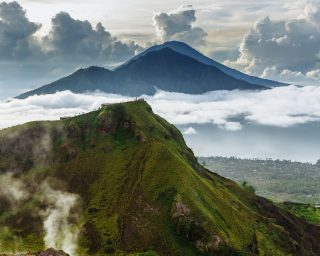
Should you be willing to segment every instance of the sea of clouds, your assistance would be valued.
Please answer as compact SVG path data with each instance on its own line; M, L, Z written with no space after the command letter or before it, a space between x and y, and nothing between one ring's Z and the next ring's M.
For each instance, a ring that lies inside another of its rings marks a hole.
M159 91L154 96L142 96L152 107L154 112L165 118L170 122L176 125L199 124L205 124L210 123L227 130L234 131L242 129L245 123L251 123L265 126L286 127L320 121L320 87L314 86L309 86L301 87L290 85L291 86L280 87L262 91L216 91L210 92L200 95L188 95L188 94ZM40 95L32 96L26 99L12 99L0 102L0 127L1 129L30 121L41 120L55 120L65 116L72 116L98 109L102 103L115 103L133 100L133 98L118 95L95 92L83 94L78 94L67 91L63 91L50 95Z

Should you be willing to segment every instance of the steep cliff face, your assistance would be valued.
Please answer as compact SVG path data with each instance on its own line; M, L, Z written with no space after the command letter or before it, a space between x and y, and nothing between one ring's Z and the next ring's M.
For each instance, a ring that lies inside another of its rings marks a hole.
M153 113L151 108L144 100L106 106L97 111L60 121L48 122L35 122L0 131L0 170L6 178L5 184L14 184L17 189L24 192L20 199L12 197L4 189L0 189L0 231L1 251L31 251L42 250L52 244L70 254L89 255L126 254L159 255L320 255L320 228L304 222L266 200L243 190L233 182L208 171L198 163L191 150L186 145L180 132L166 121ZM49 224L54 215L58 226L54 237ZM60 218L51 213L57 213ZM58 213L65 213L61 217Z

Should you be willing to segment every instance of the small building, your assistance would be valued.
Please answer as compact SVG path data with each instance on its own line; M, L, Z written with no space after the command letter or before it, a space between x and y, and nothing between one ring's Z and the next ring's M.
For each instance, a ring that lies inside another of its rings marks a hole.
M70 118L72 117L65 116L64 117L60 117L60 120L65 120Z
M320 209L320 204L315 204L315 208Z
M133 100L136 102L144 102L146 100L143 98L137 98L137 97Z

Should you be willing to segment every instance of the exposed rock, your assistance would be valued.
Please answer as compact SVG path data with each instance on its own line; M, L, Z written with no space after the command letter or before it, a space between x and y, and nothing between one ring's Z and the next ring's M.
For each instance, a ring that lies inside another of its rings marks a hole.
M176 208L174 213L173 214L173 218L175 218L189 216L191 211L190 210L186 205L181 202L176 202Z
M113 133L116 131L117 125L115 115L112 111L107 112L105 111L100 113L99 118L98 125L99 123L99 130L103 131L107 133Z
M61 250L55 250L51 248L49 249L45 250L47 251L37 252L33 255L35 256L68 256L70 255Z
M213 235L211 239L209 239L209 241L200 240L196 241L196 247L200 250L204 252L213 251L215 251L221 248L219 247L224 244L224 241L217 235Z
M70 256L70 255L61 250L56 250L52 248L50 248L44 251L40 251L32 253L28 253L10 254L0 254L0 256Z
M66 252L60 250L58 251L54 249L51 248L47 250L42 252L37 252L33 255L36 256L69 256L69 254L65 253Z

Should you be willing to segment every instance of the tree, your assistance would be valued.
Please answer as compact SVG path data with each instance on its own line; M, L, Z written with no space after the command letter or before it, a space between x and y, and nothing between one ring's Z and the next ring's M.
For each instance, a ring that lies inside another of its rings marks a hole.
M251 185L249 185L247 181L243 181L241 184L241 185L243 188L244 189L249 192L255 194L255 188Z

